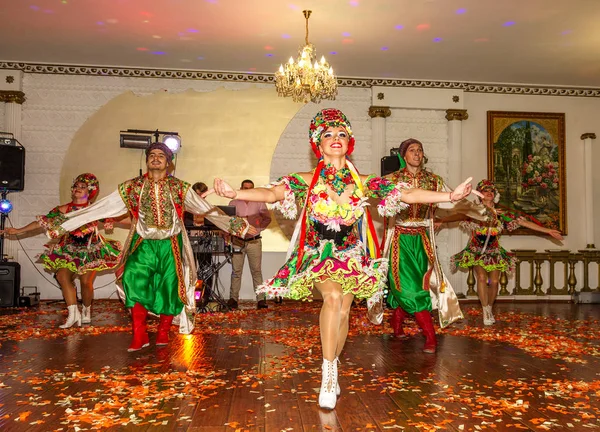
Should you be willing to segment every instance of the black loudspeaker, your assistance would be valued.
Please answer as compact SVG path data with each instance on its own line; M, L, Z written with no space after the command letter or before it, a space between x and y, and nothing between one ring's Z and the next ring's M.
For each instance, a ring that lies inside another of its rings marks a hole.
M13 307L17 306L20 288L20 264L16 262L0 262L0 307Z
M24 191L25 160L25 148L19 145L12 145L0 144L0 189L5 189L11 191Z
M391 156L386 156L381 159L381 176L384 176L400 169L400 163L398 157L395 155Z

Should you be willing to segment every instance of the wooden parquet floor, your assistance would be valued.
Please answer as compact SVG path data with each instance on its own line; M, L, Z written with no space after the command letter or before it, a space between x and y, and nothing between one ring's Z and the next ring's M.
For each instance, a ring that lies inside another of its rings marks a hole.
M600 428L600 306L559 303L499 303L496 308L497 324L485 327L477 304L464 304L465 320L438 332L439 345L437 355L422 354L423 337L412 320L406 324L411 337L406 340L394 339L387 324L375 327L366 321L364 309L358 305L352 312L350 335L339 366L342 391L335 411L322 410L317 406L321 359L318 325L319 303L286 302L279 306L270 303L267 310L254 311L254 304L243 304L239 312L198 314L197 327L192 335L179 335L173 326L170 345L159 349L153 344L157 321L151 320L151 347L134 353L127 353L131 335L128 315L117 301L96 301L91 325L64 330L57 328L67 315L63 303L49 304L30 309L0 309L0 431L334 431L504 431L519 430L586 431Z

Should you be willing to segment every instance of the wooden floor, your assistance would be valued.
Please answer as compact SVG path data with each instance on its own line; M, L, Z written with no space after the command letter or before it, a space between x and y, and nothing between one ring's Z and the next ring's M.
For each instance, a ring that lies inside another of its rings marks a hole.
M100 301L95 303L92 325L64 330L56 328L65 318L64 303L46 304L34 309L0 309L0 431L309 431L369 431L382 430L431 431L592 430L600 428L600 305L505 303L497 305L497 325L484 328L477 304L463 304L466 320L438 333L439 347L437 355L422 354L423 338L413 321L407 324L412 337L403 341L390 336L389 325L370 326L361 307L353 308L351 333L339 366L342 391L335 411L320 410L317 403L321 358L318 327L319 303L287 303L257 312L252 303L235 312L199 314L195 333L188 336L171 333L172 341L166 348L150 347L135 353L125 352L130 342L130 320L118 302ZM155 319L151 323L152 333L157 328Z

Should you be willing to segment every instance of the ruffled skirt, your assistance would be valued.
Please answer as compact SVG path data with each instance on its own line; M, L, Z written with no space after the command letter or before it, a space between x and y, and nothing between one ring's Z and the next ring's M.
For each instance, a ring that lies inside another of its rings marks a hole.
M268 280L257 288L257 293L266 295L270 297L283 297L296 300L312 300L314 284L328 279L341 285L343 294L352 293L356 298L367 299L378 293L383 293L387 278L388 260L383 258L377 259L371 259L365 255L361 242L350 248L343 250L337 250L333 241L329 240L320 241L318 248L306 247L300 268L297 272L298 251L296 250L274 277Z
M58 244L46 244L47 250L39 256L46 269L55 272L62 268L66 268L73 272L81 275L87 272L109 270L116 268L119 264L119 255L122 249L121 243L114 240L107 239L100 235L96 235L89 243L81 243L69 241L61 239Z
M500 246L489 248L482 254L482 248L469 243L465 249L451 257L451 267L454 272L459 268L467 268L479 266L488 272L498 270L502 272L513 273L516 265L516 259L510 253Z

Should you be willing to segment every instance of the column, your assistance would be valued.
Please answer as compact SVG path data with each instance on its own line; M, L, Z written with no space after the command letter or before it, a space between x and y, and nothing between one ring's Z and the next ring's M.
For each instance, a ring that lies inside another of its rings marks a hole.
M449 188L454 188L463 181L462 166L462 121L468 119L468 114L466 109L449 109L445 111L448 122L448 177L447 179ZM454 223L449 226L448 243L448 250L450 255L457 253L465 247L467 239L465 234L458 227L458 223ZM466 275L462 272L447 272L447 276L456 293L466 295L467 289Z
M380 174L381 158L386 156L386 118L391 115L391 110L389 107L377 106L370 106L368 113L371 118L372 133L371 156L371 173Z
M596 133L585 133L580 136L584 146L584 153L583 158L584 162L583 166L584 170L584 185L583 189L585 211L586 243L586 249L595 249L594 240L594 225L593 202L592 164L592 141L596 139Z

